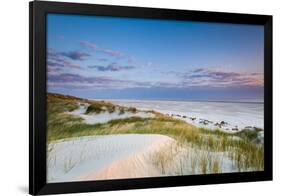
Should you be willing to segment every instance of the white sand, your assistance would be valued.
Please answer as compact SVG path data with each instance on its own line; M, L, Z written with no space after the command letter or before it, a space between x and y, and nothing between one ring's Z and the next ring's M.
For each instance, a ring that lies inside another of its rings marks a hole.
M95 180L121 178L127 178L151 176L157 176L161 175L157 168L154 167L149 158L150 154L176 141L167 136L156 134L118 134L120 135L91 136L76 138L55 142L48 145L48 164L47 182L61 182L85 180Z
M94 113L90 114L85 114L85 113L87 109L88 105L80 105L78 109L71 112L69 113L77 116L78 116L84 119L85 123L90 124L105 123L111 120L116 119L123 119L131 117L140 117L145 118L154 117L154 114L149 112L139 111L135 113L129 112L127 112L127 111L122 114L118 110L111 113L107 112L101 112L98 114Z

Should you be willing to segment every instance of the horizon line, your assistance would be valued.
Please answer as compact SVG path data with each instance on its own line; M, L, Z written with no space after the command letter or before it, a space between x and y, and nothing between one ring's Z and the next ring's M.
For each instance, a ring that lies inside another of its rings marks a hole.
M225 100L220 99L216 100L215 99L209 100L199 99L195 99L171 98L92 98L81 96L74 95L70 94L66 94L54 92L46 92L48 93L55 94L59 94L69 96L71 96L84 99L95 100L127 100L150 101L170 101L189 102L209 102L228 103L236 103L255 104L264 104L264 99L258 100L260 99L252 98L245 98L239 99L242 101L237 100L233 100L229 99ZM251 100L256 100L254 101L250 101ZM248 101L246 101L247 99Z

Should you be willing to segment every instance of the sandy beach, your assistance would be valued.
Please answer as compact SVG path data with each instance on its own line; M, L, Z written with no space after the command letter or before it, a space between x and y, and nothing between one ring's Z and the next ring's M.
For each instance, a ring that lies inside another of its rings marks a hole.
M189 101L178 101L156 100L115 100L111 99L110 102L120 105L130 107L135 107L139 109L146 110L153 110L170 116L176 118L186 121L186 122L195 126L210 129L219 129L223 131L232 133L243 129L248 126L262 128L263 130L263 103L257 102L211 102ZM225 122L224 126L220 127L216 126L216 123L220 123Z
M167 136L156 134L120 134L118 135L94 136L75 138L53 142L48 145L49 152L48 155L48 181L57 182L70 181L116 179L125 178L160 176L161 172L153 165L149 156L155 152L160 150L162 147L173 144L176 141Z
M120 101L116 103L94 100L88 100L56 94L49 94L48 140L47 165L47 181L51 183L58 182L84 181L150 177L205 174L214 173L224 173L250 171L259 171L263 169L263 138L264 130L258 127L261 116L258 111L262 110L262 104L254 103L237 103L235 107L228 103L213 103L206 102L195 103L168 101ZM236 128L236 124L232 123L231 116L233 112L240 113L234 122L241 125Z

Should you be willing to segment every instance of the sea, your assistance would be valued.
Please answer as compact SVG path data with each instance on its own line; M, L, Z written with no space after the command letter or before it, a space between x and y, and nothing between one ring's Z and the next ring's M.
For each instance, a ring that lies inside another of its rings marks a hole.
M220 123L224 122L224 126L220 127L222 129L232 131L242 130L246 127L255 127L263 129L264 127L264 106L263 102L259 101L250 102L242 101L185 101L163 100L136 100L113 99L109 100L106 100L118 105L131 107L135 107L142 110L153 110L177 118L184 120L187 122L199 127L216 129Z

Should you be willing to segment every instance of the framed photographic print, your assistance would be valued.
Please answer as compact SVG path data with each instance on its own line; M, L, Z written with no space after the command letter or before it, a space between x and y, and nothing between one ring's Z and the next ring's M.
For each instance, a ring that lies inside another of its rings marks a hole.
M33 1L30 5L30 195L146 188L271 180L272 176L272 16L148 8L50 2Z

